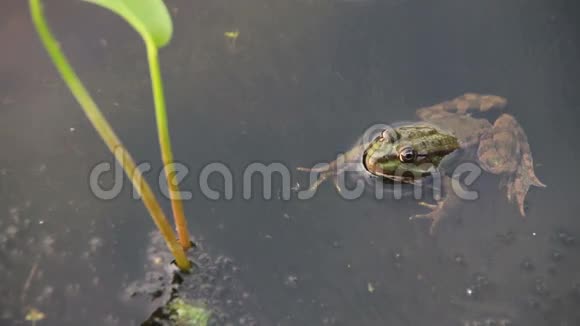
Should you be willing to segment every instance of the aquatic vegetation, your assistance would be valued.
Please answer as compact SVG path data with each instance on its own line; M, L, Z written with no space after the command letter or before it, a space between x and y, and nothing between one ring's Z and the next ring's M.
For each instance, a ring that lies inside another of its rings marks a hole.
M177 184L172 182L175 171L172 164L174 161L171 146L161 73L158 56L158 49L164 46L170 41L172 34L172 21L167 9L162 0L85 0L85 1L99 5L112 11L125 19L142 37L146 46L152 89L154 100L159 141L162 155L162 160L165 170L168 188L170 192L172 208L180 242L184 249L188 249L191 245L187 224Z
M145 42L150 72L159 140L174 217L179 236L179 242L151 188L144 179L130 154L123 145L78 77L64 54L61 50L58 42L52 34L44 16L40 0L29 0L30 9L33 23L42 42L57 70L91 122L109 149L114 154L143 200L148 211L164 238L180 269L185 270L190 269L190 263L185 254L184 249L188 249L191 244L179 191L177 184L173 182L174 171L173 166L173 154L171 149L169 131L160 69L158 57L158 49L169 43L172 33L172 24L170 16L162 0L85 0L110 10L122 17L138 32Z
M230 257L222 255L213 255L207 250L209 244L200 239L195 249L188 251L188 256L191 260L196 262L194 272L187 274L176 274L174 268L168 268L165 263L173 259L165 247L164 241L158 232L149 232L149 241L145 242L147 257L145 265L148 273L130 281L123 291L125 299L138 297L151 305L146 309L153 312L141 325L201 325L207 315L207 325L269 325L260 315L254 315L261 309L256 297L239 278L240 266ZM181 324L174 322L180 320Z
M201 305L192 304L184 301L178 297L170 302L166 308L170 311L170 319L175 325L192 326L204 326L208 324L209 319L212 313Z

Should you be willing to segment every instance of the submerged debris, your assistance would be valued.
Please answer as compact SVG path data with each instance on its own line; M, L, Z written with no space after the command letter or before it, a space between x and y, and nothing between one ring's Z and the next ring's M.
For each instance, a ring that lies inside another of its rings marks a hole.
M564 231L560 232L559 232L557 236L561 243L566 246L571 246L575 244L576 238L572 235Z
M240 320L244 320L244 325L258 325L257 319L250 312L258 310L251 295L236 281L236 273L240 270L229 257L221 256L214 258L199 246L188 251L188 257L194 264L193 270L188 273L182 273L170 263L173 259L158 232L152 232L150 236L151 241L147 250L148 260L147 273L144 279L135 282L126 289L126 293L129 298L135 296L147 296L152 299L152 304L158 308L142 325L213 325L240 324Z
M485 318L487 319L477 320L463 320L462 322L462 326L507 326L512 325L512 321L510 319L504 318L497 319L491 318Z
M31 321L33 324L34 325L36 321L39 321L45 319L45 314L39 310L35 308L30 308L27 313L25 317L26 322L27 321Z
M375 289L372 283L370 282L368 282L367 285L367 289L369 293L374 293L375 291Z
M535 270L535 266L530 258L526 257L521 263L520 265L523 270L530 272L534 270Z
M298 278L296 275L292 275L292 274L287 276L284 282L285 285L290 288L296 288L298 284Z
M453 260L456 264L461 265L466 265L465 258L463 255L464 254L455 254L453 258Z
M240 33L237 29L236 30L230 31L228 31L224 32L224 36L227 38L235 41L238 37Z

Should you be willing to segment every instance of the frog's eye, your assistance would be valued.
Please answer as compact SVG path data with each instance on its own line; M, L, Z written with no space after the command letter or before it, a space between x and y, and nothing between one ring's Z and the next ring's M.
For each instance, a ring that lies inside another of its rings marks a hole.
M411 147L405 147L400 151L399 156L400 161L404 163L409 163L413 162L416 158L417 154Z

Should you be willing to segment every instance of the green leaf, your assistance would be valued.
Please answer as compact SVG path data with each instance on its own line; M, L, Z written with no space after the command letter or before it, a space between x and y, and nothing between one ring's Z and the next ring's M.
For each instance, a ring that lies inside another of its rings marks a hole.
M146 42L149 38L154 42L157 48L165 46L171 39L173 29L171 17L166 6L162 0L83 0L95 4L110 10L122 17L134 28L139 32Z

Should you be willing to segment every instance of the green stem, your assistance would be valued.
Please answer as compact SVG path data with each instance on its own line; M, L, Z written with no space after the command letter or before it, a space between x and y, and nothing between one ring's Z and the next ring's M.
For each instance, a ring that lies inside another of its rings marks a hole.
M52 34L44 16L40 0L29 0L32 19L38 34L53 63L92 124L106 144L110 151L113 152L142 198L147 209L164 238L169 249L175 257L178 267L183 270L189 270L191 266L182 247L178 243L174 232L148 184L144 180L134 161L102 114L100 110L72 68L64 54L61 50L59 44Z
M172 150L163 88L157 48L153 41L149 38L145 38L145 42L147 49L151 83L155 107L155 112L158 132L158 136L162 158L174 219L179 237L179 241L184 249L190 248L191 242L185 215L177 181L172 179L175 174L173 153Z

